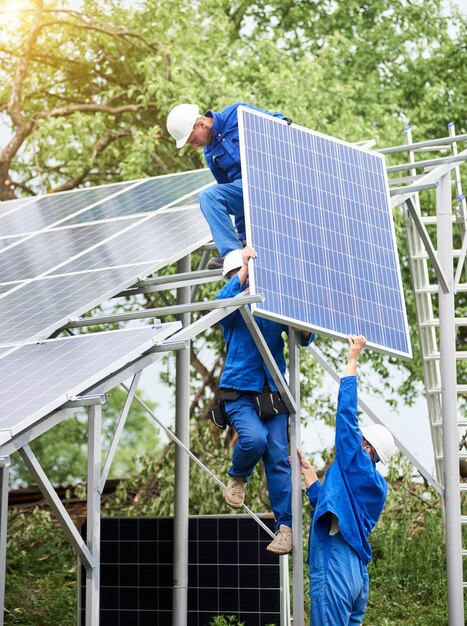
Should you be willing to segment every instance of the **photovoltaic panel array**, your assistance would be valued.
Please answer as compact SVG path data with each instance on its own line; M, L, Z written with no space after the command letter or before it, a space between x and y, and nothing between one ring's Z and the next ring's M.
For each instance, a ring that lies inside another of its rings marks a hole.
M144 180L47 196L21 204L0 216L0 346L6 346L49 335L68 320L89 310L134 283L139 277L148 275L192 252L212 239L208 227L198 207L183 202L198 191L214 182L210 170L199 170ZM3 223L8 225L10 235L3 237Z
M235 622L253 626L279 625L281 620L280 607L280 566L279 557L265 550L270 538L251 517L239 515L194 517L189 518L188 538L189 544L187 626L206 626L220 615L235 616ZM172 607L173 573L173 518L113 518L101 519L100 626L169 626L173 624ZM86 575L83 567L81 574L80 603L80 623L84 626L86 599L85 585ZM262 521L273 530L274 524L273 516L264 516ZM85 538L85 525L80 531Z
M58 339L54 339L35 344L26 344L0 358L0 378L2 382L0 394L0 447L35 424L39 420L71 399L86 391L105 377L116 371L171 335L181 327L181 322L173 322L150 327L148 326L124 330L93 333Z
M239 107L239 123L247 238L259 254L250 271L250 290L265 295L265 301L252 306L255 313L297 327L340 338L346 337L349 333L365 335L369 346L387 353L411 358L411 350L393 222L389 202L389 194L384 157L379 154L261 113Z

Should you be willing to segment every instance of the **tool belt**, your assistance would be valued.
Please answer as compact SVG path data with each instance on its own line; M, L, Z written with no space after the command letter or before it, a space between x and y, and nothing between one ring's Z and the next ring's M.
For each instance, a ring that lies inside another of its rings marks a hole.
M252 397L257 412L260 418L264 420L268 419L281 413L290 414L279 392L273 392L269 389L259 394L254 392L233 390L229 389L222 389L216 406L210 411L208 415L211 420L219 429L223 430L231 425L226 412L224 404L227 401L235 401L244 395L248 395Z

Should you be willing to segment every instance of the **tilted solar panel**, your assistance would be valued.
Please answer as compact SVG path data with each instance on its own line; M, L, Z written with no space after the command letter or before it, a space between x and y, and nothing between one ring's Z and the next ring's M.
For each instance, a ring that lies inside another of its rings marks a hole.
M46 337L66 323L68 319L84 313L132 284L141 276L146 276L194 251L212 239L209 229L198 207L171 209L170 205L182 197L191 195L213 181L209 170L199 170L139 182L91 206L89 210L81 208L78 217L98 209L105 212L91 217L105 217L106 221L71 225L69 220L60 220L60 214L54 214L54 223L0 251L0 345L10 345L40 337ZM71 206L66 193L60 195L66 207ZM134 206L140 215L134 215Z
M251 110L239 107L239 122L244 196L248 240L259 253L250 273L250 290L265 295L265 301L253 306L256 314L335 337L344 337L351 333L365 335L369 346L391 354L411 358L410 341L392 218L384 156L348 143Z
M29 428L41 418L55 410L75 396L81 394L104 378L135 359L156 344L162 342L181 327L181 322L173 322L152 327L148 326L118 331L110 331L49 340L39 344L26 344L0 358L0 376L2 383L0 394L0 446L19 433Z
M0 216L0 235L2 236L33 233L48 227L74 213L103 200L108 197L123 191L132 184L127 182L53 194L38 197L26 204L21 204L19 208L13 212Z
M212 184L214 180L209 170L205 169L158 177L147 180L131 190L131 194L126 193L112 198L74 216L61 225L84 223L91 221L115 218L120 216L151 212L173 203L176 200L192 192L194 188L198 189L206 185ZM184 202L183 207L188 203Z

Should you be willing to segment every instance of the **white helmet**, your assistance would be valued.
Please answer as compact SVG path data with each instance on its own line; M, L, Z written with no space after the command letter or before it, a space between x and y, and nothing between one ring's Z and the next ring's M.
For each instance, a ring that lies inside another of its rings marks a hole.
M186 143L188 138L193 130L194 125L199 116L199 106L192 104L179 104L170 111L167 118L167 129L168 131L176 141L176 148L182 148Z
M380 460L383 464L387 464L388 460L394 453L396 449L394 438L390 431L382 425L378 424L374 424L363 428L362 429L362 435L375 450Z
M232 270L239 269L243 266L243 260L242 249L234 249L226 255L223 265L223 275L224 277L232 271Z

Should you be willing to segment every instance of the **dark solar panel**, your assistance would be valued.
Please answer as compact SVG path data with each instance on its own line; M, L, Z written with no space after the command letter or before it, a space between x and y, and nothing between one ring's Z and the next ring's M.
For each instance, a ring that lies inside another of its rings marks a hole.
M207 626L216 615L233 615L249 626L280 625L280 571L279 558L264 549L271 539L254 520L246 516L229 515L220 517L190 517L189 524L188 614L187 619L188 626ZM173 518L103 518L101 525L101 577L100 626L172 625L173 545ZM81 622L84 626L85 596L83 574L81 590ZM269 517L262 520L272 529L274 520Z

